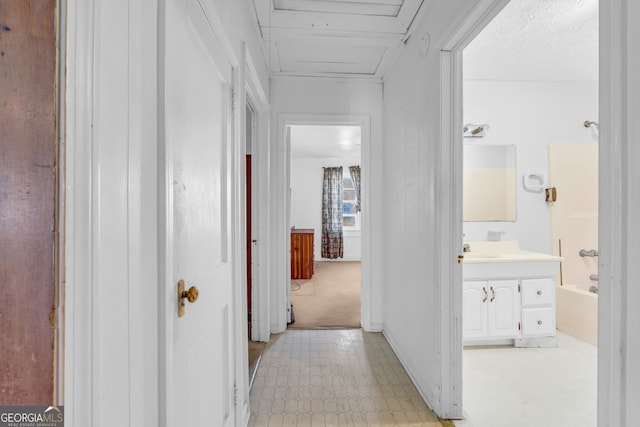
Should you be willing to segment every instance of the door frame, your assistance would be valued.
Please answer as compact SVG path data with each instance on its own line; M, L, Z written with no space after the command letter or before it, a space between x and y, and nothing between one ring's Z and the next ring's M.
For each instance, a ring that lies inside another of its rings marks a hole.
M463 255L462 174L463 137L461 131L463 127L463 94L462 54L463 50L509 2L509 0L480 0L468 16L462 21L445 42L440 52L441 68L441 136L439 174L440 187L438 197L439 202L438 227L442 232L437 242L440 268L440 284L450 284L440 295L440 341L441 355L440 372L442 382L440 412L444 418L459 419L463 418L463 370L462 361L463 351L462 328L462 266L458 258Z
M638 30L628 26L628 3L624 0L600 0L600 45L600 93L599 108L600 124L599 165L599 266L600 274L598 362L598 425L627 425L632 420L625 417L633 411L629 406L634 396L630 395L624 380L629 361L625 359L633 352L627 344L629 340L627 325L629 318L624 315L631 303L627 298L628 288L627 275L637 271L634 254L626 251L627 236L622 235L624 222L637 206L638 198L634 197L627 204L621 203L632 194L630 177L638 174L627 167L629 159L638 151L632 142L637 135L637 128L630 125L636 115L637 105L625 102L629 84L628 63L624 60L635 45L628 46L624 43L637 38ZM450 227L443 230L444 242L439 243L442 249L450 249L451 245L462 256L462 136L460 130L462 126L462 49L493 19L509 0L481 0L476 9L460 25L441 51L442 66L441 83L443 96L441 100L443 137L441 150L443 163L453 168L450 174L441 171L442 191L452 193L450 204L443 206L441 214L454 219ZM443 360L443 408L455 418L462 418L462 346L458 344L461 337L461 305L458 298L462 285L461 271L454 256L442 261L442 268L449 272L448 283L452 283L452 298L441 300L442 319L441 336L455 338L447 342L443 341L443 353L450 353Z
M275 313L276 319L271 319L276 326L275 331L284 331L290 318L290 220L290 151L287 138L289 126L302 125L348 125L361 127L361 161L362 173L361 195L362 200L361 223L361 327L367 331L373 331L373 301L371 279L371 176L371 119L369 115L333 114L314 114L282 113L277 116L277 142L278 152L283 154L278 163L283 164L282 171L278 176L281 197L276 202L282 211L278 228L281 234L276 237L278 249L276 255L276 262L278 267L276 285L272 290L275 294Z
M259 77L255 63L249 51L243 43L245 54L245 95L242 106L244 116L247 99L254 113L254 122L253 135L251 143L252 167L252 232L256 241L252 251L253 270L252 297L252 327L251 340L255 341L268 342L270 337L269 310L269 293L268 280L271 262L269 247L269 211L270 201L269 144L269 127L270 109L268 99Z

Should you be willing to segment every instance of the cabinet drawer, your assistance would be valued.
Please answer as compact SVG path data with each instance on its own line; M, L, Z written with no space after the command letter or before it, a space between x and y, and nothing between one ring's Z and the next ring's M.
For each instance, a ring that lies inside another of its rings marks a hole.
M547 305L550 306L554 303L555 297L554 279L527 279L521 281L522 303L522 307L535 306L543 306Z
M555 314L553 306L546 308L531 308L522 310L522 336L555 336Z

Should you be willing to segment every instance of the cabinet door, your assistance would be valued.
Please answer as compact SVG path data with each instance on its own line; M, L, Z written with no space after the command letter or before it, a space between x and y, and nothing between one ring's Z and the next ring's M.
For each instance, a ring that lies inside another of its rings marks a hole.
M481 281L463 282L463 340L474 338L486 337L488 332L487 327L487 313L488 291L487 282Z
M314 272L313 258L314 256L313 249L314 251L313 233L291 233L291 279L310 279Z
M498 338L515 338L518 334L518 323L520 320L520 309L518 288L519 280L509 280L505 281L488 281L489 290L488 315L488 336Z

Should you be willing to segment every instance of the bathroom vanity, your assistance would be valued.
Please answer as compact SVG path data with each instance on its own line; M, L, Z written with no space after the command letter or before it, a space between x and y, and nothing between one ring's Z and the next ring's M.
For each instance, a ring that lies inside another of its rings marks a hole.
M512 344L519 347L547 347L556 345L555 292L555 278L559 270L561 258L556 256L521 250L517 241L502 241L498 242L469 242L470 250L464 254L463 267L463 345L481 345Z

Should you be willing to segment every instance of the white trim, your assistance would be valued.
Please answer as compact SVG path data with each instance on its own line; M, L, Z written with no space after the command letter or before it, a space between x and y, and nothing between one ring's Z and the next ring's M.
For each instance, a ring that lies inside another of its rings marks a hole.
M272 70L271 80L305 80L313 82L327 81L331 82L335 82L337 78L346 78L351 82L378 83L382 83L383 79L373 75L370 77L366 77L360 74L353 74L349 75L325 73L314 75L316 74L307 74L303 75L297 74L280 73L274 74L275 71Z
M626 304L628 278L626 269L638 260L629 259L629 255L625 249L628 229L628 207L622 207L623 201L630 194L627 185L625 155L634 138L629 134L634 118L626 103L628 82L633 76L626 76L627 71L626 65L628 34L627 4L625 0L600 1L600 60L599 120L600 124L599 165L599 248L598 267L599 271L598 362L598 425L627 427L637 421L625 419L630 396L626 396L625 371L628 362L625 345L628 339Z
M66 6L66 112L66 174L65 251L66 255L65 314L66 323L65 336L64 400L65 404L66 423L69 427L95 425L94 406L94 355L92 345L93 312L91 303L93 298L93 237L91 220L92 216L93 136L92 128L93 112L94 59L94 0L68 0Z
M166 427L174 417L172 411L172 405L168 401L169 394L167 390L172 390L172 376L171 368L174 364L169 337L174 336L172 316L165 316L164 313L171 313L170 307L173 305L173 301L165 290L172 279L172 264L168 261L173 259L172 248L173 225L172 210L173 201L169 183L172 182L171 153L172 153L171 142L166 136L165 126L166 120L165 108L166 86L165 64L166 58L166 16L167 0L159 0L158 5L158 78L157 82L158 88L158 210L158 279L159 286L158 293L158 402L159 411L158 418L159 426Z
M454 419L463 417L462 386L462 271L457 257L462 254L462 118L462 50L499 12L509 0L482 0L459 24L451 35L441 51L441 139L439 172L440 182L438 196L439 203L438 224L437 229L443 230L438 239L438 256L440 292L440 371L442 388L440 399L433 403L439 407L432 408L442 417Z
M416 366L411 363L411 358L402 350L402 346L398 343L397 339L386 329L382 330L383 335L387 341L404 368L407 374L425 402L435 402L437 398L436 394L437 390L432 390L423 386L431 383L421 378L416 378L414 374L421 371Z
M213 33L214 33L219 45L227 59L231 64L234 69L241 63L236 54L224 28L223 24L221 20L221 15L215 10L215 6L210 1L200 0L196 0L200 6L206 18Z
M245 75L247 97L254 112L254 129L252 137L252 215L255 219L252 225L252 231L257 241L253 248L253 261L255 265L256 279L252 289L252 340L257 341L268 342L270 337L269 310L269 276L270 272L269 229L270 178L269 167L269 122L270 112L267 95L261 83L249 50L246 49L246 63L247 67Z
M470 13L461 21L449 38L443 45L442 51L462 51L494 18L511 0L480 0Z
M246 60L246 46L242 42L239 63L234 69L233 109L231 113L233 117L233 141L230 153L232 157L231 210L230 214L232 230L232 270L235 317L232 328L234 332L233 342L235 343L234 364L237 399L235 420L245 426L250 417L249 406L249 375L247 362L248 358L248 346L247 317L248 310L247 299L247 283L246 218L246 175L245 166L246 144L246 101L247 97Z
M462 272L458 256L462 254L462 122L462 50L451 52L441 51L441 76L442 91L441 102L442 118L441 159L439 175L441 180L438 193L440 212L437 218L437 229L442 230L438 243L437 255L439 259L435 264L440 266L440 306L446 308L440 318L440 363L442 386L438 414L443 417L453 419L462 417Z
M373 315L371 272L371 165L371 117L366 115L332 114L310 114L282 113L277 116L277 138L276 145L283 168L278 168L283 173L278 175L276 184L280 194L273 206L280 205L285 210L275 238L277 247L277 252L274 260L277 266L275 291L278 317L276 324L272 323L275 332L283 331L286 327L284 317L287 313L290 302L289 281L290 283L289 224L288 217L286 213L290 186L289 179L290 163L287 157L286 142L286 127L292 125L356 125L361 127L362 144L361 149L362 178L361 247L362 251L361 262L361 325L365 331L382 330L372 323ZM278 212L273 211L277 218Z

